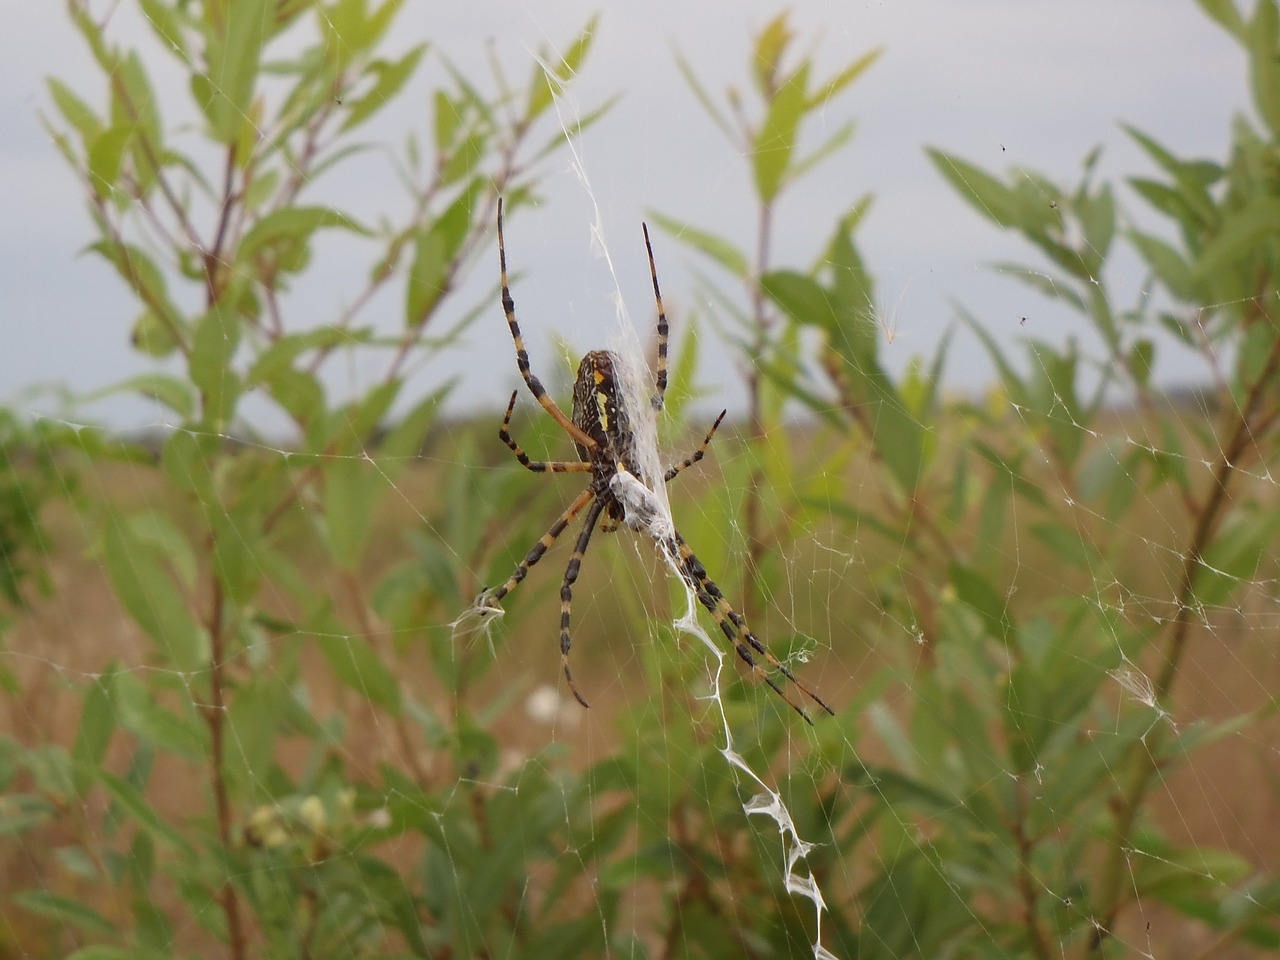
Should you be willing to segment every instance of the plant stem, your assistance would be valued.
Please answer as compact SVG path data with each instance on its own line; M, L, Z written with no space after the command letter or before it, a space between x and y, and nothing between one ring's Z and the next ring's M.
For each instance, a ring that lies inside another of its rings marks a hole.
M219 842L229 856L232 848L232 815L229 793L223 773L225 719L226 715L223 682L223 672L225 660L225 638L223 614L223 593L221 583L215 572L211 577L211 607L209 627L211 644L210 663L211 700L204 712L211 738L210 780L215 803ZM235 890L228 877L217 895L226 920L232 958L242 960L246 957L246 941Z

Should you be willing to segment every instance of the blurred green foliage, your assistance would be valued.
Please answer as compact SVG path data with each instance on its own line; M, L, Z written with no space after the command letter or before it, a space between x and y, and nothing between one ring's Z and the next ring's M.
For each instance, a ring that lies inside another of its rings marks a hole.
M811 956L814 915L788 888L776 834L744 811L753 786L735 777L696 670L672 667L669 626L623 586L615 604L630 625L648 696L617 716L617 740L585 766L556 744L513 758L503 747L517 692L483 683L527 607L521 598L488 645L449 628L482 586L504 577L542 528L528 475L437 417L448 386L401 404L406 369L497 304L456 305L455 277L490 246L497 196L515 213L537 193L539 160L565 146L566 132L546 114L589 57L594 22L518 86L495 76L490 94L453 64L431 98L431 129L409 135L397 164L408 201L374 226L301 194L361 149L351 135L401 92L430 52L424 44L388 57L399 0L137 0L161 47L189 76L188 116L161 118L144 54L118 46L82 0L66 4L102 75L97 105L52 78L50 132L83 185L100 254L136 297L133 344L166 364L118 386L167 406L175 424L152 461L164 492L143 502L81 489L71 501L119 604L147 643L145 662L105 662L76 684L77 736L0 739L0 835L37 865L28 888L1 891L8 949L25 956L550 956ZM928 152L938 170L980 215L1026 239L1041 262L999 268L1075 312L1096 333L1100 354L1029 338L1023 364L972 315L965 318L999 370L999 390L986 403L946 399L940 385L949 342L897 374L884 361L872 279L855 237L870 200L839 204L821 256L806 268L776 263L768 233L790 186L850 142L851 126L810 145L806 120L859 79L874 51L821 79L782 15L760 30L749 60L753 107L732 87L721 108L682 58L691 91L749 166L761 230L750 253L711 228L654 217L713 265L715 320L743 357L751 400L741 447L717 443L742 464L683 526L715 571L731 563L715 529L744 530L743 608L754 623L789 586L782 558L825 528L866 547L868 584L822 605L869 608L857 631L817 638L824 658L873 642L894 652L832 719L808 732L766 696L726 689L724 721L750 767L777 780L826 901L822 943L839 957L1122 955L1136 948L1121 932L1154 903L1196 924L1214 946L1266 952L1280 947L1280 883L1239 850L1168 835L1152 811L1157 786L1216 740L1257 727L1276 705L1264 695L1218 725L1173 721L1186 652L1255 585L1275 576L1277 423L1280 419L1280 16L1273 0L1243 14L1227 0L1200 4L1245 50L1261 130L1238 117L1224 160L1186 159L1129 127L1158 172L1128 184L1160 219L1149 227L1124 212L1090 155L1075 186L1020 169L997 175L937 148ZM45 433L0 420L0 588L12 607L57 553L39 518L75 474L151 456L89 429ZM303 326L282 295L307 278L319 234L339 230L368 249L365 277L334 316ZM1203 353L1215 390L1212 416L1190 417L1155 387L1162 332ZM412 461L425 446L453 443L448 460L486 468L437 472L389 566L375 547L379 517L413 490ZM360 396L335 402L321 372L352 353L377 358L383 371ZM1118 311L1107 274L1121 245L1150 272L1141 303ZM363 318L368 300L392 284L403 285L401 326L390 336ZM299 440L284 452L254 431L254 403L287 415ZM821 438L800 454L782 419L788 403L810 410ZM200 782L198 807L176 810L164 801L175 776ZM694 391L692 353L673 367L672 410ZM1145 585L1154 548L1168 567L1162 602ZM324 685L341 687L363 716L321 706ZM523 434L531 449L554 449L555 431L542 422ZM1161 504L1162 540L1141 522L1152 501ZM202 143L190 153L171 131L195 125ZM1135 402L1132 418L1115 416L1117 394ZM376 747L352 742L371 723Z

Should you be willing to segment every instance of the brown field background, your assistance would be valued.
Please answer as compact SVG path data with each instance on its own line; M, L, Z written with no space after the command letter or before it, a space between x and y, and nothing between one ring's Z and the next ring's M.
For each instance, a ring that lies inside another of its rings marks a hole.
M575 675L594 705L589 714L568 701L549 723L530 722L525 696L546 684L564 694L556 649L557 589L570 546L560 543L523 588L524 595L499 628L498 662L479 690L479 698L507 689L516 695L495 730L511 763L553 742L567 749L571 765L584 769L619 745L613 717L649 697L633 645L651 640L645 625L630 624L610 593L620 585L641 591L646 610L663 609L662 580L656 563L629 533L597 538L575 593ZM21 681L18 693L4 696L0 732L26 745L72 744L79 719L79 689L110 662L139 667L151 661L150 643L122 610L92 549L94 531L63 501L48 512L50 593L19 613L0 656ZM910 638L877 617L873 591L861 578L885 558L873 556L875 548L834 529L819 530L787 550L787 581L779 585L762 636L788 628L826 639L803 673L837 707L855 697L862 680L887 663L901 664ZM1280 724L1273 718L1202 750L1157 787L1153 807L1174 841L1230 848L1267 874L1280 873ZM1257 577L1210 626L1197 628L1176 688L1172 723L1216 722L1265 703L1280 691L1280 634L1276 612L1276 557L1270 557ZM448 454L428 459L401 475L379 511L366 575L373 577L409 555L404 532L422 527L427 506L440 488L441 472L458 467ZM338 709L349 722L348 748L354 774L375 774L378 761L396 761L391 733L355 694L335 683L318 656L308 669L317 717ZM77 888L50 855L62 839L56 827L36 834L7 838L0 847L0 888L11 892L31 886L94 901L94 892ZM1128 912L1124 941L1164 958L1195 957L1212 939L1201 927L1161 910ZM112 465L83 476L93 495L126 508L174 509L157 467ZM1135 556L1135 574L1126 586L1139 597L1167 598L1172 575L1150 559L1170 534L1163 503L1151 499L1126 517L1151 555ZM207 810L205 774L171 758L162 758L153 777L152 799L163 814L180 820L186 810ZM10 907L0 897L0 957L39 956L43 922ZM718 439L718 461L672 495L676 518L697 517L699 499L715 491L720 471L735 469L732 439ZM1063 588L1057 563L1024 547L1017 581L1019 592ZM548 523L577 490L573 477L546 484L535 476L535 510ZM409 651L403 659L405 684L428 699L435 689L427 657ZM686 639L670 656L704 658L696 642ZM866 492L870 471L850 478L851 488ZM731 665L725 671L725 683L749 683ZM281 759L288 767L298 760L283 743ZM1256 956L1237 947L1216 956ZM732 599L740 585L721 582ZM112 757L125 755L118 742Z

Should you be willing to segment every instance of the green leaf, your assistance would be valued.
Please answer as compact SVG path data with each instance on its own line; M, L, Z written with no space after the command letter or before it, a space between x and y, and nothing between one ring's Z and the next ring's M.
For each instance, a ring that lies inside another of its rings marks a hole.
M218 502L211 471L221 441L215 435L179 430L172 433L163 446L161 453L161 462L169 481L175 485L176 489L193 493L209 508Z
M155 701L156 691L146 685L132 672L116 672L112 687L113 701L116 707L120 725L155 747L195 763L203 761L208 755L206 731L189 712L185 717L169 710Z
M350 130L369 119L394 98L412 75L427 47L424 42L414 47L400 59L393 61L378 60L369 65L368 72L377 78L366 94L354 100L343 102L348 114L341 127L342 131ZM440 107L437 100L437 112Z
M931 148L926 152L937 169L959 194L988 219L1003 227L1014 227L1018 225L1020 202L1015 193L999 181L977 167L953 155Z
M189 363L189 372L192 382L200 389L205 401L203 421L215 433L226 433L241 392L240 380L231 365L239 344L241 329L240 321L231 309L218 303L201 317L196 325Z
M878 453L882 456L900 490L907 495L914 495L922 474L924 463L924 448L925 424L906 408L890 380L878 371L867 380L874 403L872 440Z
M791 179L798 179L815 167L825 159L835 153L852 139L856 127L851 120L840 127L816 149L794 163L791 170Z
M131 141L133 173L137 191L142 197L148 194L158 175L157 165L165 153L162 137L163 127L156 97L149 80L142 59L135 50L118 62L117 79L113 84L113 125L128 127L134 132Z
M883 54L883 48L876 47L870 50L853 61L828 81L818 85L813 97L808 101L807 110L825 106L846 87L858 78Z
M1256 4L1254 18L1247 26L1245 34L1249 56L1249 62L1254 103L1270 130L1272 137L1280 135L1280 65L1277 61L1277 52L1280 45L1280 12L1274 0L1262 0Z
M102 122L87 103L79 98L68 86L55 77L47 77L46 81L55 104L65 120L77 131L86 149L97 140L104 127Z
M1196 603L1210 607L1222 604L1237 590L1251 580L1263 558L1273 546L1272 540L1280 530L1280 511L1272 509L1259 516L1254 511L1246 510L1234 516L1225 524L1205 550L1197 565L1193 579L1193 595Z
M710 257L736 277L745 277L751 272L746 256L728 240L675 219L651 211L648 216L661 228L675 238Z
M113 195L121 170L125 151L130 144L134 128L123 126L113 126L104 131L93 140L88 152L88 173L91 184L95 192L100 198L107 199Z
M399 713L402 706L399 684L396 676L363 639L356 636L316 635L315 640L338 679L372 703L394 713Z
M275 0L227 0L213 16L214 22L209 25L206 47L209 67L204 92L208 99L205 110L214 140L230 146L240 139L242 125L248 122L259 71L261 54L265 41L274 31Z
M778 270L760 277L760 288L789 315L802 325L813 326L825 331L833 347L865 376L875 369L878 343L877 329L865 303L850 303L805 274L789 270Z
M252 387L268 382L280 371L289 369L300 356L314 350L328 350L334 348L353 348L372 342L371 331L333 326L323 326L318 328L286 334L275 341L257 357L246 375L246 387Z
M131 532L137 537L139 542L150 547L157 556L164 557L177 575L181 584L189 589L194 588L198 571L195 553L187 534L165 515L155 511L145 511L131 516L129 520Z
M1008 642L1013 627L1008 608L1007 598L998 593L988 580L977 571L958 563L952 563L949 568L949 578L959 598L982 618L991 636Z
M178 312L169 304L164 276L147 253L135 246L103 240L93 244L89 248L101 255L114 265L118 273L142 303L162 317L175 318Z
M193 672L201 668L207 659L204 638L185 603L182 593L149 546L134 534L128 521L118 514L112 513L106 518L103 544L104 562L115 593L125 608L177 669Z
M439 218L418 232L415 241L415 251L406 286L405 321L407 328L418 328L426 322L452 286L456 262L472 226L477 199L482 190L481 179L473 181Z
M162 0L139 0L139 6L150 28L166 49L172 50L185 63L191 63L192 59L188 51L183 13L178 9Z
M116 933L116 927L100 914L87 905L75 899L44 891L22 891L14 895L13 900L24 909L36 914L76 927L89 933L100 935L112 935Z
M161 840L189 855L193 853L189 843L175 827L164 821L138 788L128 781L101 769L99 773L99 781L115 803L156 840Z
M806 105L809 66L807 62L777 90L769 103L765 119L753 145L752 158L756 188L761 201L767 205L776 198L789 174L798 130Z
M788 25L788 12L784 10L773 19L757 36L752 60L753 76L761 96L767 99L774 92L777 74L783 54L795 35Z
M161 402L185 421L194 416L196 400L190 381L174 376L157 373L143 373L82 396L82 402L89 403L120 394L135 394Z
M552 105L554 97L564 89L565 84L577 74L591 46L599 19L599 15L593 15L564 54L548 69L547 64L551 63L551 57L544 49L536 60L529 88L529 95L525 111L525 122L534 120Z
M1235 0L1196 0L1199 5L1209 17L1217 22L1237 39L1243 39L1245 27L1236 4Z
M1082 533L1068 529L1056 523L1037 523L1030 526L1034 536L1048 547L1060 558L1070 564L1090 572L1096 572L1099 568L1102 559L1096 548L1084 538Z
M717 107L707 91L698 79L691 65L683 55L677 49L674 54L678 70L703 109L730 142L737 140L737 133Z
M278 252L306 245L315 231L322 228L339 228L367 236L370 232L341 211L326 207L291 206L270 213L260 219L246 234L237 251L237 264L248 264L268 249L274 249Z
M172 323L167 321L154 310L146 309L135 321L132 328L130 340L134 347L148 356L159 359L172 355L182 344L181 332Z
M1174 297L1185 302L1198 302L1195 283L1190 265L1176 248L1155 236L1134 229L1129 231L1127 236L1154 275Z
M1276 238L1280 233L1280 198L1266 195L1254 196L1242 209L1229 215L1214 238L1206 244L1194 266L1196 284L1208 284L1218 272L1230 270L1266 240Z
M1150 384L1151 374L1154 368L1155 358L1155 345L1152 340L1144 338L1134 342L1129 351L1127 359L1127 366L1131 376L1138 385L1146 389Z
M280 719L293 695L278 675L257 675L240 686L227 709L228 730L236 749L225 758L229 769L233 771L237 781L247 790L253 790L261 783L262 771L270 770Z
M962 307L956 307L957 311L961 319L979 339L996 367L1005 391L1013 402L1021 407L1029 405L1028 387L1004 354L999 344L984 325L975 317Z
M87 776L79 771L88 768L96 768L102 763L116 726L115 713L109 692L112 686L115 666L111 664L104 673L90 682L83 695L79 728L76 739L71 751L71 757L77 768L76 781L82 795L87 787Z
M448 388L424 396L412 409L399 418L395 425L391 427L379 445L378 454L382 470L388 479L393 481L400 474L402 467L415 461L423 449L426 439L438 416L440 407L448 392Z
M335 460L325 469L325 513L328 523L329 540L334 560L341 568L353 573L358 569L365 546L372 531L371 521L373 508L385 488L387 482L371 462L362 457L343 457Z

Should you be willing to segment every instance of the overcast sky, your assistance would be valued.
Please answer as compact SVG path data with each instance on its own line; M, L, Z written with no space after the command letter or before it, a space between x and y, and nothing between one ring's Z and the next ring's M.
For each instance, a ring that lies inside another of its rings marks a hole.
M866 192L876 201L858 237L878 285L879 306L895 335L886 355L892 367L933 349L961 302L1009 341L1026 332L1060 339L1068 333L1061 315L985 266L1009 258L1036 262L1033 254L978 217L943 183L923 154L934 145L997 171L1020 165L1074 182L1087 151L1103 146L1102 174L1114 177L1152 171L1118 126L1132 122L1181 155L1224 156L1231 114L1245 108L1245 70L1239 50L1190 0L999 0L801 3L791 4L800 43L829 72L878 45L883 58L819 120L830 131L852 117L859 127L852 145L785 200L779 212L775 260L805 266L828 236L835 213ZM623 293L637 322L649 323L650 305L639 222L652 209L749 241L754 217L747 166L702 114L673 65L677 46L712 91L744 82L750 38L780 7L761 0L652 0L643 4L603 5L598 42L563 109L585 113L616 92L623 99L579 144L590 194L562 154L548 163L544 208L523 212L508 225L508 252L523 275L516 292L535 364L554 365L554 338L564 337L579 352L601 345L612 325L613 282L590 239L596 204ZM58 382L82 393L151 366L127 346L135 305L102 261L79 253L93 237L79 186L41 127L39 113L49 107L45 76L59 75L96 106L105 100L82 43L56 0L17 0L0 37L0 168L4 214L0 226L0 309L6 334L0 358L0 400L11 402L32 384ZM532 50L569 41L599 2L522 3L499 0L447 4L409 0L395 39L403 48L425 37L481 82L485 77L485 43L491 38L513 77L526 77ZM510 347L497 314L472 327L464 347L418 373L424 385L461 373L455 409L499 404L517 380L513 358L498 380L467 367ZM697 302L693 253L659 231L654 242L674 324ZM368 269L363 263L326 265L298 295L299 307L318 316L356 293ZM424 128L429 72L376 128L397 144L407 127ZM336 180L353 206L384 209L398 202L389 177ZM976 389L991 375L976 346L966 339L952 352L951 383ZM179 75L156 62L168 124L193 122ZM740 402L708 339L702 343L702 379L726 406ZM123 427L147 424L156 414L141 403L114 403L91 412ZM117 42L143 36L128 0L120 0L115 16ZM1110 276L1120 308L1141 294L1140 274ZM468 288L476 298L493 282L488 255L473 269ZM1127 192L1121 203L1151 229L1159 222ZM377 304L387 325L396 323L401 302L398 296ZM1194 367L1173 362L1164 372L1173 381ZM50 402L23 399L26 410L50 410ZM358 386L362 372L353 368L348 387Z

